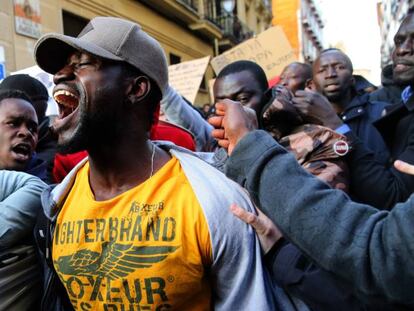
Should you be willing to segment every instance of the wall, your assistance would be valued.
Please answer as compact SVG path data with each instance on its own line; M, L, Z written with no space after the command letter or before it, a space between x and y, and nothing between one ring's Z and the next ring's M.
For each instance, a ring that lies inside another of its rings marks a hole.
M67 11L79 16L90 19L96 16L115 16L132 20L138 22L147 32L158 40L164 48L168 58L170 52L180 56L182 61L203 57L214 53L214 43L203 40L189 30L162 16L137 1L125 0L40 0L40 8L43 33L63 31L62 10ZM0 45L5 46L6 58L6 67L8 72L14 71L34 65L33 51L36 40L15 33L14 25L13 0L1 0L0 13ZM209 102L208 91L200 91L195 102L200 105ZM207 80L213 77L212 71L208 69Z
M298 24L298 20L299 0L272 0L272 7L273 17L272 24L282 26L285 33L292 47L296 54L296 57L299 57L300 49L300 45Z

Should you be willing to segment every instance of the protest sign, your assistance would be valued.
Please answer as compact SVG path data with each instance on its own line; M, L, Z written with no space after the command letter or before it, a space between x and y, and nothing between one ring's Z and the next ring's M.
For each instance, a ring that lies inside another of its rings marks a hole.
M284 67L290 63L296 61L296 56L285 34L280 26L275 26L263 32L256 37L248 40L223 53L212 59L211 64L216 74L220 72L223 67L235 61L242 60L249 60L257 63L263 68L269 80L280 74Z
M169 84L175 89L183 96L192 103L194 102L199 89L203 78L210 60L210 56L206 56L206 57L189 61L183 62L178 64L172 65L168 67L169 73Z

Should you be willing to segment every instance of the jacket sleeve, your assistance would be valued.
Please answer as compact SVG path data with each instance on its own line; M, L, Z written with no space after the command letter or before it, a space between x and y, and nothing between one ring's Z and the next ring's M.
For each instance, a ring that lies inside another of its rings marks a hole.
M170 86L168 89L161 102L161 107L168 119L170 121L190 131L194 135L196 143L196 151L212 151L217 147L217 143L210 133L214 129L207 121L203 119L201 115L186 103L182 97Z
M414 190L414 176L402 173L395 169L392 162L385 165L376 160L375 155L364 146L363 142L352 133L346 134L352 142L352 151L348 157L348 162L351 173L351 193L355 194L357 200L381 209L391 209L396 203L405 201L411 194ZM414 161L414 133L409 138L407 146L397 158L410 163Z
M209 269L214 307L214 310L263 310L292 310L291 302L284 291L280 287L273 291L273 284L262 260L260 245L259 241L252 227L237 218L228 209L233 202L251 212L255 211L248 194L240 186L229 180L221 173L205 162L195 157L191 154L180 152L174 152L173 155L177 156L199 202L207 222L212 252L212 261Z
M347 281L364 296L372 298L383 296L395 302L414 305L414 300L411 289L414 288L414 262L412 258L414 247L412 240L412 230L414 223L414 196L410 197L407 202L396 205L391 212L378 210L370 206L352 202L347 195L341 191L329 189L327 185L305 172L291 155L273 140L271 136L262 131L254 131L243 138L235 148L226 165L226 174L246 188L252 196L257 205L277 224L287 238L322 268L335 274L340 278Z
M323 161L316 161L314 162L310 161L306 162L301 166L304 168L310 173L330 185L331 188L335 189L339 189L345 192L349 193L349 178L348 169L346 164L344 160L338 159L328 159Z
M41 207L40 196L41 192L45 189L46 185L38 178L25 173L2 170L0 172L0 248L12 246L16 242L30 233L33 229L36 220L37 214Z

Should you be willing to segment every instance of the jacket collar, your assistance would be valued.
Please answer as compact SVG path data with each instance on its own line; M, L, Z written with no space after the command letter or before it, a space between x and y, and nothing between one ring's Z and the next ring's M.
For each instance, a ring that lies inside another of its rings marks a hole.
M364 94L362 95L356 95L351 101L345 108L344 111L338 116L343 120L341 121L347 122L353 119L358 118L364 115L366 110L366 107L369 101L368 98L368 94Z
M63 204L68 194L74 183L77 174L80 169L87 162L88 158L87 156L75 166L68 174L61 183L56 185L53 189L49 188L43 192L41 198L44 214L50 221L55 221L59 211Z
M59 185L58 183L54 188L50 187L43 192L41 198L43 209L44 215L52 222L56 221L57 216L67 197L75 181L78 172L88 160L88 157L86 157L75 166L68 174ZM177 146L170 142L166 141L153 141L157 146L162 148L168 152L171 150L175 150L187 153L194 154L190 151L181 147Z
M353 109L357 107L362 107L367 105L369 98L369 94L365 93L364 94L358 95L358 94L353 97L351 101L347 104L344 110L344 114L345 113L349 110Z

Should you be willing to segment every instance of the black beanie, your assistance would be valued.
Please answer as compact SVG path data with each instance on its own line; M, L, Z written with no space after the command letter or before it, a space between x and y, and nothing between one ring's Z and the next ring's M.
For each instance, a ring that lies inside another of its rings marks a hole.
M0 84L0 90L18 90L23 92L33 101L39 100L43 100L47 101L49 97L48 92L45 86L41 82L34 78L26 74L15 74L17 75L12 75L5 78Z

